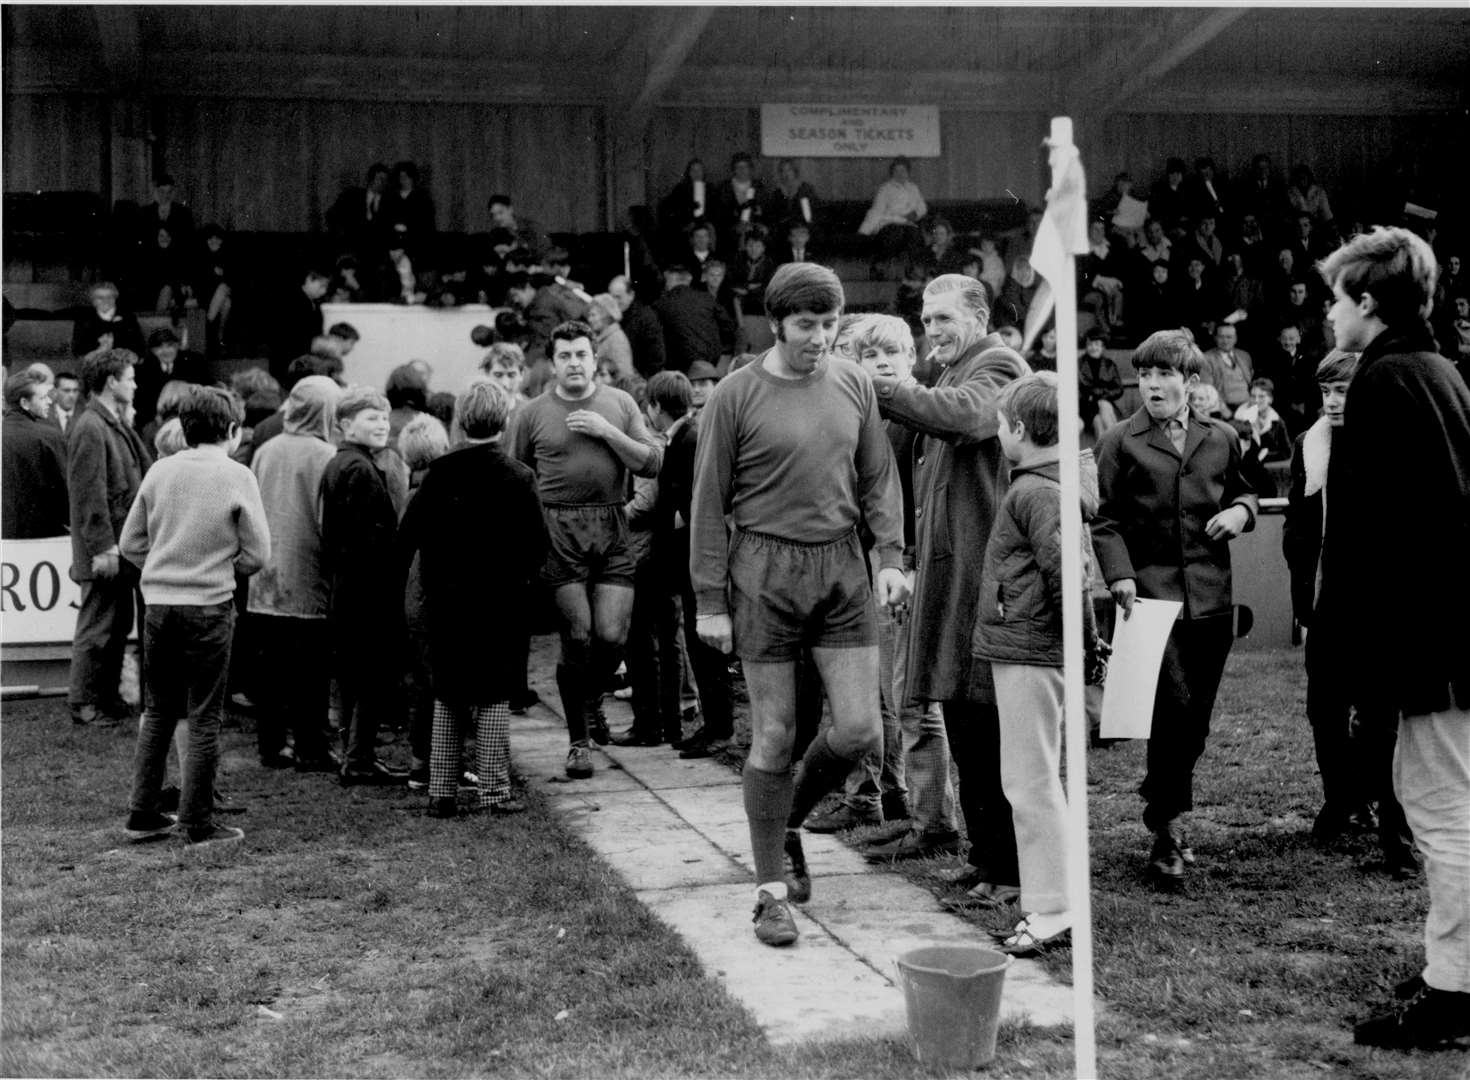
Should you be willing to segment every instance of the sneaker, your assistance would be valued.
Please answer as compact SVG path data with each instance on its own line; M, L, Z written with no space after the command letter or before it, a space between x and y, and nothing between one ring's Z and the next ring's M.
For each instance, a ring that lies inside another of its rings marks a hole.
M866 848L863 853L867 862L877 864L931 857L941 855L959 855L962 849L961 839L957 833L941 834L918 832L911 830L891 840L874 844Z
M436 797L430 799L426 812L428 817L439 819L452 819L458 816L457 800L453 797Z
M788 901L775 898L765 890L759 890L753 917L756 936L762 943L773 946L784 946L794 943L799 935Z
M428 765L421 765L410 770L407 781L408 790L417 791L427 790L430 778Z
M585 744L577 744L570 747L566 760L565 771L567 776L571 779L587 779L593 776L594 770L590 750Z
M131 812L127 820L125 830L129 838L137 840L162 835L172 831L177 822L176 815L157 812Z
M884 824L882 812L877 808L861 810L844 803L832 811L808 818L803 827L808 831L821 834L833 833L857 828Z
M227 843L243 840L245 834L243 829L213 824L205 827L190 827L187 832L189 845L194 846L213 843Z
M1354 1040L1356 1044L1395 1049L1449 1049L1459 1040L1470 1037L1470 993L1439 990L1423 984L1416 993L1382 1013L1354 1026Z
M802 844L801 834L799 830L787 829L785 836L784 850L786 859L786 872L785 877L790 901L799 904L806 904L811 898L811 880Z

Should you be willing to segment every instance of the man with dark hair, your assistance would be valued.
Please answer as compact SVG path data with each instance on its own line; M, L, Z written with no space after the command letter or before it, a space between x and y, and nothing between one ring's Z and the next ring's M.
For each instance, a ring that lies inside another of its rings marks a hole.
M375 264L386 249L387 234L390 229L385 202L389 184L390 172L386 164L377 161L368 168L365 187L349 187L343 190L326 215L328 231L341 251L353 253L366 264Z
M82 363L82 380L90 395L88 406L75 419L68 439L67 481L73 562L70 576L81 584L81 599L74 636L68 702L74 723L114 725L131 712L118 695L125 644L134 627L135 600L141 606L135 569L119 560L118 537L151 459L138 433L122 419L136 392L136 354L116 348L89 354Z
M1372 715L1398 716L1393 785L1424 862L1429 901L1424 933L1426 964L1421 973L1398 987L1391 1008L1355 1027L1355 1042L1383 1047L1441 1049L1470 1034L1470 620L1470 388L1437 350L1427 323L1439 267L1427 242L1405 229L1379 227L1339 248L1318 266L1335 299L1329 317L1338 349L1361 354L1329 463L1321 592L1313 625L1330 625L1339 637L1346 698ZM1392 559L1391 582L1385 582L1385 559Z
M511 197L505 194L494 194L489 199L488 208L493 228L507 231L512 235L517 246L527 249L533 253L540 253L546 248L547 242L543 231L538 223L515 212Z
M140 431L155 417L158 397L164 384L170 381L180 381L196 385L206 385L210 380L209 363L201 354L181 348L181 340L172 328L165 326L151 332L147 340L147 351L141 358L136 372L137 392L134 399L135 425Z
M739 653L750 695L752 740L742 777L756 873L756 937L770 946L790 945L799 935L788 903L809 900L810 886L799 829L821 798L843 781L855 762L881 745L878 645L873 600L896 607L904 602L902 504L894 457L880 422L872 383L861 367L831 358L843 299L841 283L827 267L792 262L777 270L765 293L775 345L759 359L723 380L701 414L692 508L690 571L697 600L697 629L702 641L721 652ZM798 661L809 650L831 705L833 726L810 742L795 784L792 776ZM873 588L858 533L860 520L873 533L881 565Z
M624 500L629 475L657 477L664 452L647 430L635 401L623 391L596 383L591 327L575 320L558 326L551 333L554 387L516 410L508 441L508 453L534 470L551 540L551 551L541 572L541 581L553 591L561 622L562 654L556 675L571 744L565 766L569 779L591 777L593 766L588 739L604 744L611 738L601 714L602 689L617 666L632 614L635 565L628 546Z
M0 517L0 539L27 539L63 536L69 523L66 477L66 445L60 429L49 420L53 388L42 375L28 371L12 375L4 384L5 411L0 433L3 444L0 460L3 476L0 498L3 502L3 513Z
M642 302L626 276L618 275L611 279L608 285L608 293L617 301L622 313L621 325L632 349L634 366L638 373L646 379L666 367L666 351L662 325L653 309Z
M322 334L323 320L320 305L330 284L329 276L312 267L306 271L298 287L289 292L272 316L269 351L270 372L278 381L282 379L286 368L292 359L310 351L313 339Z
M345 322L337 322L327 329L326 335L340 343L340 356L344 359L351 353L362 336L352 324Z
M545 355L554 329L562 323L585 320L590 302L586 293L557 277L541 278L526 313L526 319L532 335L531 341L526 349L527 357L533 361ZM534 277L531 282L538 283Z
M675 263L664 268L665 291L652 306L663 329L666 368L686 373L694 362L701 360L713 366L718 365L721 356L733 350L735 335L734 315L705 290L693 287L693 272L689 267Z
M69 431L70 425L76 413L80 392L80 383L77 375L71 372L58 372L55 377L52 398L51 418L64 435Z
M939 377L932 387L892 376L874 378L883 417L913 429L918 435L912 451L915 528L914 613L908 625L908 701L942 702L946 732L960 781L960 802L970 846L967 864L944 871L947 881L968 886L976 900L1003 900L1015 895L1020 883L1010 808L1003 791L999 757L1000 727L989 663L971 656L970 639L979 605L983 558L995 514L1007 487L1009 470L1000 442L996 401L1003 387L1029 372L1026 362L996 334L987 334L989 314L984 283L966 275L936 277L924 290L922 320ZM959 851L957 836L909 834L909 847L894 853L894 858Z

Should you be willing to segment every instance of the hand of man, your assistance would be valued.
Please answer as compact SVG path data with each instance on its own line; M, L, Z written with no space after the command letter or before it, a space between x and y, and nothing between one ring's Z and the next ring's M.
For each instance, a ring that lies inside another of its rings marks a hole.
M580 409L570 413L567 418L567 427L574 432L603 440L615 429L612 423L602 415L592 410Z
M119 571L119 555L114 552L98 554L92 558L91 567L94 577L105 580L116 577Z
M733 650L733 630L730 616L726 613L697 616L696 625L697 632L701 641L722 654L730 654Z
M1123 613L1125 620L1129 615L1137 595L1136 581L1132 579L1121 579L1111 584L1110 589L1117 606Z
M876 581L876 586L879 603L887 605L891 611L898 613L905 607L911 594L911 589L902 570L895 568L884 568L879 570Z
M1250 511L1238 504L1227 508L1213 516L1207 523L1205 529L1207 536L1213 540L1232 540L1242 534L1250 519Z

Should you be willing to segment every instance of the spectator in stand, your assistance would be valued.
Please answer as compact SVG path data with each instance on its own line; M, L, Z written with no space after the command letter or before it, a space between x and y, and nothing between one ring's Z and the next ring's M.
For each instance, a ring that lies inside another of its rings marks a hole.
M1108 330L1121 324L1123 319L1125 279L1128 274L1127 253L1107 237L1105 222L1095 219L1088 224L1089 251L1076 259L1077 292L1078 307L1092 312L1098 323Z
M195 295L206 312L207 349L218 347L224 342L233 303L233 291L231 281L230 257L225 251L225 233L218 225L208 224L201 231L193 274Z
M386 224L390 234L387 246L402 248L413 257L425 257L426 245L435 231L435 212L433 203L427 191L420 186L420 172L413 161L399 161L394 167L395 190L387 194L384 200Z
M693 158L687 164L683 175L675 186L659 205L659 228L670 250L681 238L687 235L694 224L708 221L712 214L711 193L707 181L705 164L700 158Z
M1334 219L1326 190L1316 183L1312 169L1304 163L1298 163L1291 169L1290 184L1286 193L1290 208L1297 214L1306 214L1324 234L1332 227Z
M1440 353L1453 361L1463 378L1470 382L1470 296L1461 293L1452 297L1452 309L1453 317L1444 336L1445 341ZM62 377L58 375L58 387Z
M740 313L735 290L727 265L722 259L713 258L705 265L701 280L695 283L695 288L702 288L715 298L722 310L727 311L738 329L740 322Z
M492 224L494 228L508 231L515 239L516 245L533 253L539 253L547 248L547 240L539 224L530 218L519 215L515 212L510 195L502 194L491 195L488 206Z
M993 237L983 237L979 240L978 251L980 262L979 274L975 276L985 284L992 304L996 302L1004 287L1006 275L1005 264L999 253L997 242Z
M1231 414L1222 403L1219 392L1214 386L1203 384L1195 384L1188 390L1187 397L1192 416L1200 420L1215 420L1224 422L1230 420Z
M90 399L73 423L67 442L67 485L73 563L70 576L82 586L73 645L68 702L74 724L114 725L131 714L118 693L125 643L134 630L134 611L141 608L135 569L119 560L118 537L152 458L135 429L123 419L136 394L135 354L119 348L90 352L82 362L82 380Z
M689 267L694 276L693 282L696 286L702 284L704 271L710 261L716 258L715 251L715 230L713 225L707 222L698 222L690 227L686 249L680 253L680 260Z
M1220 270L1224 257L1224 247L1216 233L1216 219L1212 216L1208 215L1198 219L1193 230L1182 243L1177 256L1182 259L1198 256L1204 259L1207 273L1213 275Z
M917 185L911 178L911 163L907 157L893 158L889 168L889 178L877 189L873 202L858 229L859 235L874 238L875 257L873 277L882 280L876 268L879 260L909 259L921 255L924 244L923 234L919 222L928 215L928 207Z
M1117 404L1123 396L1124 390L1120 374L1113 360L1106 354L1107 334L1095 326L1087 332L1084 339L1084 351L1078 358L1078 376L1080 417L1098 439L1119 422Z
M135 423L141 431L153 420L159 395L164 385L173 380L195 385L204 385L210 382L209 362L199 353L181 349L180 337L169 327L160 327L150 334L147 341L147 351L142 356L136 372L137 392L134 399Z
M786 226L784 246L777 256L779 262L783 264L789 262L820 262L821 258L815 252L811 243L812 228L805 220L798 219L792 221Z
M1335 245L1333 241L1323 236L1311 214L1301 211L1293 216L1294 234L1289 244L1293 253L1294 263L1301 266L1310 266L1330 252ZM1325 294L1319 283L1315 288L1309 280L1309 292L1315 292L1319 297Z
M1247 272L1259 279L1266 270L1272 252L1271 245L1261 227L1259 220L1254 212L1248 212L1241 216L1238 227L1238 246L1244 260Z
M263 763L292 765L300 772L337 771L343 763L330 749L327 722L330 692L328 616L330 593L323 567L318 501L322 475L334 457L335 406L343 391L336 381L324 375L304 375L293 384L283 412L283 431L255 453L250 465L258 482L272 541L272 556L250 581L247 605L248 617L256 623L260 666L266 677L258 680L257 745ZM287 732L295 740L291 759L284 758Z
M89 293L92 310L73 321L72 354L79 358L95 351L125 350L137 355L143 353L145 348L142 332L135 316L131 312L118 309L119 293L117 286L108 280L93 285Z
M159 228L165 228L170 232L172 239L179 243L181 251L187 251L194 239L194 223L191 211L187 206L175 200L175 183L173 177L167 174L160 174L154 181L155 200L142 208L137 219L138 235L145 249L155 242Z
M50 419L53 385L35 372L25 371L9 377L4 383L5 413L0 428L3 444L0 460L4 475L0 495L3 500L3 523L0 527L0 539L28 539L64 536L69 529L70 515L67 488L66 444L61 431Z
M746 232L743 250L737 258L733 276L733 291L740 317L736 346L740 351L760 352L770 347L774 342L764 304L765 290L776 269L776 262L767 252L768 235L764 226L754 225Z
M367 169L365 187L347 187L341 193L326 214L327 229L339 252L348 253L363 261L375 263L386 249L387 235L391 228L387 199L391 171L385 163L377 162Z
M1291 437L1280 414L1274 408L1274 385L1271 379L1258 377L1250 383L1250 401L1235 410L1234 420L1247 422L1250 426L1252 439L1257 449L1257 459L1262 464L1290 461L1292 454Z
M1264 312L1264 293L1261 281L1247 270L1243 256L1238 251L1226 251L1219 282L1228 310L1222 321L1236 325L1244 341L1261 341L1266 331L1264 324L1268 322Z
M407 774L382 763L377 756L377 733L394 711L403 649L403 594L393 584L394 548L398 517L385 477L374 462L374 453L387 447L390 429L388 401L374 389L354 386L337 401L337 424L342 444L323 470L320 489L322 564L330 585L328 623L341 707L341 721L346 750L340 776L341 785L403 783Z
M178 722L188 722L188 746L180 761L182 776L178 819L191 845L241 840L244 831L215 823L215 779L236 609L231 600L238 576L254 574L270 558L271 540L258 486L250 471L229 459L240 437L240 405L225 389L213 387L194 390L179 415L187 448L164 459L146 475L118 540L122 555L138 568L147 608L143 635L145 708L137 739L128 832L135 839L171 831L175 818L160 812L159 804L169 746Z
M1182 238L1188 230L1187 226L1190 216L1189 192L1184 183L1186 172L1185 162L1180 158L1171 156L1166 163L1164 176L1153 185L1148 202L1151 217L1160 223L1165 233L1172 238Z
M1274 319L1281 324L1290 323L1296 325L1301 331L1303 340L1309 349L1318 348L1323 338L1324 321L1319 304L1311 298L1308 285L1304 280L1289 281L1274 297L1268 299L1276 305Z
M1204 257L1192 255L1185 263L1185 274L1175 294L1176 312L1173 322L1190 330L1196 340L1205 340L1212 336L1218 322L1227 311L1223 293L1207 279Z
M652 305L663 329L666 369L686 372L694 361L701 360L716 366L723 354L734 349L735 327L731 315L705 290L692 288L692 272L687 266L672 264L664 269L665 293Z
M730 177L716 188L713 198L713 219L719 231L719 243L725 250L736 251L742 247L747 229L762 222L767 201L763 182L755 175L754 161L748 153L740 152L733 155L730 162Z
M1029 254L1017 254L1012 262L1011 271L1002 290L997 309L997 321L1023 328L1033 300L1040 287L1042 279L1031 264Z
M666 355L662 325L657 314L640 300L626 276L618 275L609 282L608 293L616 299L622 312L620 323L630 343L635 370L646 379L665 367Z
M512 398L492 382L474 383L456 399L455 413L463 439L455 449L433 462L405 516L398 545L398 565L404 569L417 553L421 565L434 705L428 812L431 817L452 818L458 814L456 797L461 774L461 722L475 721L478 787L476 809L498 815L521 813L527 808L512 791L509 767L509 706L524 671L516 669L518 618L499 618L497 613L523 611L531 599L533 577L547 555L548 537L532 471L508 456L499 444L512 408ZM495 567L493 575L474 572L485 565Z
M272 313L270 324L269 364L271 373L279 380L284 376L286 367L298 356L309 352L312 341L322 333L323 319L320 305L330 284L328 276L315 267L306 271L297 288L290 290Z
M1026 356L1028 366L1034 371L1043 370L1056 371L1058 362L1057 331L1053 324L1042 331L1035 346Z
M969 254L956 244L953 229L949 222L941 217L934 217L928 225L928 243L920 260L932 276L945 273L957 273Z
M637 374L633 361L631 343L621 327L622 310L614 297L607 292L593 297L587 311L588 321L594 332L594 350L597 362L609 362L619 376L626 378Z
M1251 387L1254 371L1250 354L1238 348L1236 328L1232 324L1220 323L1214 331L1215 347L1204 354L1199 377L1199 384L1214 386L1219 392L1221 400L1230 415L1234 415L1237 410L1251 401Z
M191 264L190 251L179 242L169 227L160 225L152 237L145 240L139 259L138 283L134 293L140 306L147 304L148 310L177 314L181 309L198 307L198 301L194 294L193 277L194 268Z
M1259 224L1268 241L1280 235L1283 218L1289 206L1283 185L1274 172L1272 160L1268 154L1259 153L1252 160L1250 173L1237 187L1234 199L1234 208L1243 218L1247 215L1253 216Z
M1265 351L1256 366L1257 375L1271 378L1277 389L1276 403L1292 432L1302 432L1315 421L1321 405L1321 399L1316 376L1318 357L1305 349L1300 329L1293 323L1278 326L1274 347Z
M69 432L71 423L75 417L80 393L80 383L77 375L64 371L55 374L51 405L51 415L53 420L65 436Z
M1227 215L1221 192L1221 186L1216 177L1215 163L1212 158L1206 156L1195 159L1194 174L1187 185L1186 205L1189 217L1196 220L1206 217L1214 218L1216 222L1224 221Z
M791 159L781 159L776 166L777 183L770 192L765 213L765 220L768 227L779 234L786 231L797 222L805 224L810 230L815 220L816 193L812 185L801 179L797 163ZM808 261L804 259L791 259L785 261Z
M1161 219L1151 217L1144 225L1144 242L1138 252L1150 263L1171 262L1173 257L1173 242L1166 233Z

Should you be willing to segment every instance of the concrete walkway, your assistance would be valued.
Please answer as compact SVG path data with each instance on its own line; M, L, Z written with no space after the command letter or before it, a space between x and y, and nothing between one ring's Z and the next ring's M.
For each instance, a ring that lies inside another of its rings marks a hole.
M587 781L568 781L563 772L567 743L564 721L552 707L556 689L547 682L536 686L545 704L512 721L511 742L515 767L578 835L621 875L644 904L685 939L705 968L750 1012L774 1045L906 1035L904 1002L892 958L910 947L938 942L994 944L982 930L941 908L933 894L896 874L867 865L859 854L831 836L803 835L813 879L813 898L806 906L793 906L802 936L794 947L777 949L761 945L753 934L754 879L739 776L713 760L681 761L670 748L594 748L595 776ZM1006 975L1002 1017L1048 1026L1072 1022L1072 990L1051 980L1035 961L1016 960ZM608 697L607 710L615 733L630 723L628 707Z

